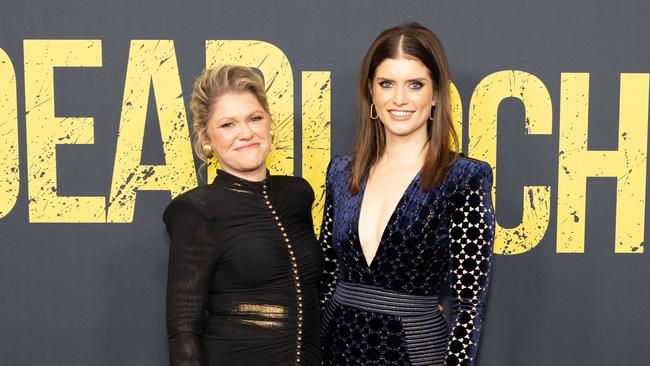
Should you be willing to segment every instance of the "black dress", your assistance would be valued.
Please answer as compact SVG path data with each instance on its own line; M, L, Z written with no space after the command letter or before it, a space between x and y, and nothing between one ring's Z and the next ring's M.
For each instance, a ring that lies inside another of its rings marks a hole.
M171 366L250 365L260 366L301 365L320 365L319 321L317 286L322 270L322 254L313 232L311 210L314 194L308 183L302 178L283 176L268 176L264 182L251 182L219 170L218 176L212 184L196 188L177 197L169 204L163 216L171 240L167 290L167 322Z
M324 304L322 332L323 364L332 366L357 365L469 366L475 364L487 296L494 231L494 217L491 198L492 170L488 164L468 158L458 158L442 183L428 191L420 190L420 172L408 186L388 222L373 261L368 265L361 249L358 230L359 216L366 183L364 178L358 194L353 195L346 189L351 177L351 156L333 158L328 169L326 188L326 204L321 239L326 256L325 271L321 291ZM443 289L449 289L451 314L449 326L437 307L438 297Z

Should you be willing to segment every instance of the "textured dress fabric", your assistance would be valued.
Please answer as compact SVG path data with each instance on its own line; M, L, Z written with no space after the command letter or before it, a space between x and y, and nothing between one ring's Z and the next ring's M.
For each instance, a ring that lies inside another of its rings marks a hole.
M170 247L167 294L167 323L171 366L262 365L276 366L289 365L320 365L319 316L317 286L323 270L322 253L314 235L311 211L315 193L303 178L269 175L264 182L251 182L220 171L213 183L187 192L174 199L162 215L171 240Z
M324 273L319 291L322 307L321 344L324 365L475 365L487 296L494 231L494 216L491 199L492 171L487 163L462 157L457 159L441 184L428 191L420 190L420 172L406 189L383 232L375 257L368 266L361 247L358 228L360 210L366 183L364 178L358 194L352 195L347 189L351 176L351 156L333 158L328 169L326 187L326 202L320 241L325 255ZM438 297L443 289L449 292L451 315L448 323L437 308Z

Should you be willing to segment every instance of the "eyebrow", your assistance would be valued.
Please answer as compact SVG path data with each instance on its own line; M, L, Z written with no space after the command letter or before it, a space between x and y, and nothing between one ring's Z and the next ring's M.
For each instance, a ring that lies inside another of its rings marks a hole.
M256 110L246 116L246 118L249 118L254 115L259 114L265 114L267 113L263 110ZM228 116L221 118L216 121L218 123L222 122L224 120L236 120L238 119L236 117Z
M426 82L429 80L426 78L413 78L415 79L410 79L406 81L409 82L416 81L421 82ZM386 77L376 76L377 81L378 80L385 81L389 81L393 82L394 80L391 79Z

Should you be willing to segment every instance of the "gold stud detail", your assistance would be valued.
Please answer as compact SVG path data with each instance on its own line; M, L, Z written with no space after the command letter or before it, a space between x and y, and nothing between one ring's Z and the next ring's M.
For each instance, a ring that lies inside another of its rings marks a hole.
M278 227L285 242L291 262L292 271L295 276L295 280L297 303L297 329L296 352L296 364L301 365L301 348L303 320L303 303L301 287L296 256L294 252L289 238L281 221L279 216L271 203L267 190L267 186L264 182L262 195L269 210L271 211L272 217L275 220Z

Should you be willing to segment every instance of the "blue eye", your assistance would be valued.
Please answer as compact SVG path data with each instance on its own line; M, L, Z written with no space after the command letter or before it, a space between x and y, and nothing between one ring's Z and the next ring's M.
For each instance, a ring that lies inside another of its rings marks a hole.
M388 88L392 87L392 83L388 81L381 81L378 83L380 87L384 88Z
M416 89L415 90L421 89L424 85L420 82L413 82L408 86L412 89Z
M255 116L253 117L252 117L251 121L256 122L260 121L264 118L261 116Z

